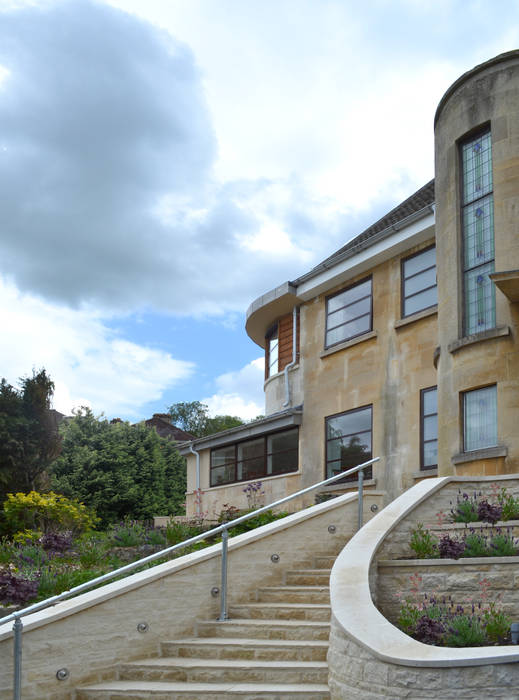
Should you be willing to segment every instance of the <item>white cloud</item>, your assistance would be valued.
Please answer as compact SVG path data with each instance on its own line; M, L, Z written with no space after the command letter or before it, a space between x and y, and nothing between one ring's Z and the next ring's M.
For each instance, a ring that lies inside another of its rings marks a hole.
M202 400L209 408L210 415L231 415L238 416L244 420L250 420L264 413L264 397L263 390L264 368L264 357L252 361L239 370L222 374L215 379L217 390L213 395Z
M90 405L96 414L104 411L108 416L119 415L140 417L139 409L147 402L160 399L166 389L175 383L190 376L194 369L193 363L176 360L168 352L130 342L117 335L107 327L99 314L91 311L76 311L50 304L33 296L20 294L13 285L0 281L0 326L3 330L1 374L12 384L35 368L44 367L55 383L54 407L67 415L75 406Z

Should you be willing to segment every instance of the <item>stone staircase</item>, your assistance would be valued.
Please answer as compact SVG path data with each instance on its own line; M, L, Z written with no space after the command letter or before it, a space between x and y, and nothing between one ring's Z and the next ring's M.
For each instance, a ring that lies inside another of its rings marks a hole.
M251 601L232 606L229 611L230 619L224 622L200 621L196 624L196 637L167 641L161 643L161 657L119 664L116 680L77 688L76 700L128 700L137 698L159 700L329 700L327 656L330 620L329 581L330 571L335 557L315 557L313 569L302 569L285 572L284 585L260 587Z

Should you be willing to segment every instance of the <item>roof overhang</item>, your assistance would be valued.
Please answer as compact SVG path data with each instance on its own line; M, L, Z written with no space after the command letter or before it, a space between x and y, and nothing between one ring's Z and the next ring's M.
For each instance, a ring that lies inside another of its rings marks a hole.
M430 205L382 231L341 254L322 263L306 274L292 282L287 282L255 300L247 311L246 330L250 338L261 347L265 347L265 334L269 327L281 316L291 311L294 306L314 298L394 257L402 254L412 247L434 238L435 232L434 227L435 219L434 206Z
M191 454L191 445L197 451L204 450L260 436L286 428L300 425L302 421L303 411L303 406L298 406L283 411L272 414L262 419L215 434L199 438L193 441L178 444L177 448L182 456L186 456Z

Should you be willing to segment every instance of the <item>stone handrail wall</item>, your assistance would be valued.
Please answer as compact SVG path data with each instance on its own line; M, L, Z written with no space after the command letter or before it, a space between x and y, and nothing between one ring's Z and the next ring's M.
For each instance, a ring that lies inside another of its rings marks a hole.
M332 627L328 657L331 700L372 700L386 698L447 698L517 697L519 651L517 647L448 648L425 645L406 635L396 627L375 607L370 586L370 571L377 558L393 558L389 554L408 546L410 531L417 521L427 522L435 518L435 513L441 509L445 510L444 497L469 483L479 488L487 481L497 481L499 477L484 479L445 477L421 481L387 506L354 536L338 557L332 570L330 589L332 612ZM517 483L517 475L503 478Z
M72 700L77 685L113 677L115 663L156 654L161 641L192 634L197 619L215 619L219 613L219 598L211 597L211 588L220 586L221 545L213 545L127 577L24 618L22 686L23 700ZM347 494L229 539L228 597L230 606L256 589L260 580L272 584L281 581L283 569L308 564L315 554L336 554L357 528L357 494ZM12 700L13 662L13 634L11 623L0 626L0 700ZM364 501L365 520L372 516L370 506L374 503L381 507L382 497L366 493ZM66 667L71 674L67 680L57 681L56 671ZM143 621L150 626L146 633L137 632L137 625ZM280 564L270 561L273 553L279 554ZM329 525L335 525L335 531L328 532Z

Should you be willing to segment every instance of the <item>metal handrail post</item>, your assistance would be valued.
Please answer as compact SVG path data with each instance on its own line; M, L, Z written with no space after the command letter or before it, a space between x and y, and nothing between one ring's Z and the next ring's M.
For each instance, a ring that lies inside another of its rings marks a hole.
M362 529L363 521L363 491L364 473L364 469L360 469L358 473L358 530Z
M22 660L22 638L23 624L21 618L17 617L14 622L13 626L14 638L14 656L13 660L14 666L14 691L13 696L14 700L21 700L21 682Z
M220 615L217 621L224 621L228 619L227 606L227 580L228 558L228 530L226 527L222 532L222 546L221 569L221 594Z

